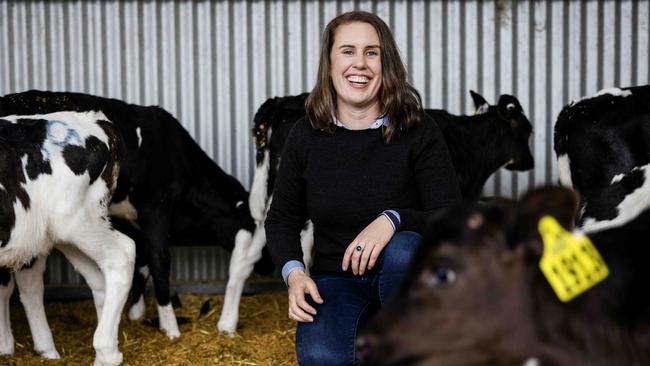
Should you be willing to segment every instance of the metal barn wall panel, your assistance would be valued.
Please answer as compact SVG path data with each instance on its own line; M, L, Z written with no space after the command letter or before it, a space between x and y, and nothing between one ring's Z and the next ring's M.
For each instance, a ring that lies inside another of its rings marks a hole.
M250 132L254 111L266 98L309 91L315 78L322 29L331 18L347 10L360 9L376 12L391 26L408 68L410 79L422 95L426 107L443 108L460 115L473 112L468 89L477 91L493 104L501 93L516 94L534 126L533 146L536 166L532 172L514 173L503 170L490 177L484 194L516 197L531 186L558 181L552 145L553 122L563 106L572 100L607 87L647 84L649 80L650 8L649 1L509 1L505 0L453 1L183 1L172 1L0 1L0 95L34 88L83 92L122 99L132 103L161 105L175 115L214 161L248 187L252 180L254 158ZM176 280L225 279L228 254L213 248L174 249L173 275ZM51 259L47 277L53 282L77 283L80 279L59 255Z

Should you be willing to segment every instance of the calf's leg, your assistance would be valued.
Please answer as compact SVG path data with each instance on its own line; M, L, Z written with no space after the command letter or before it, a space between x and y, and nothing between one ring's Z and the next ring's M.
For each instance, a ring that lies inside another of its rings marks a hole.
M261 258L262 254L262 249L265 244L265 232L262 224L258 224L251 238L250 231L243 229L239 230L235 236L235 245L231 255L229 270L229 276L226 288L223 307L218 323L217 328L219 333L228 336L233 337L236 330L238 319L238 309L245 281L250 275L254 267L255 262Z
M56 248L64 254L64 255L73 266L82 276L91 290L93 297L98 321L101 317L101 313L105 300L105 281L104 276L95 262L76 247L71 245L57 245Z
M14 352L14 340L11 329L10 316L10 305L9 303L14 287L13 277L7 268L0 267L0 355L12 355Z
M16 284L19 290L20 298L24 308L32 336L34 345L34 350L45 358L50 359L59 359L60 356L56 349L50 328L47 321L44 306L44 289L43 276L46 266L46 257L39 257L30 267L26 267L15 273Z
M145 316L146 306L144 299L144 294L147 280L149 276L149 271L148 266L136 264L136 268L134 272L132 285L130 295L131 301L133 301L128 312L128 318L131 320L140 320ZM139 256L137 253L136 258Z
M235 246L232 252L229 268L229 277L226 288L224 303L219 321L217 327L219 333L230 337L234 336L237 327L240 301L246 279L250 276L255 264L262 256L262 251L266 243L265 230L262 222L258 222L251 239L250 232L243 229L238 232L235 238ZM308 271L311 261L311 256L313 244L313 225L310 221L308 225L301 233L301 243L303 251L303 258L306 265L306 271Z
M119 365L122 361L122 355L118 349L118 329L122 311L126 302L131 283L135 259L135 245L132 239L116 230L112 230L104 221L94 224L83 225L83 229L73 234L69 241L76 244L79 250L96 262L102 273L105 281L105 301L93 339L93 345L96 351L95 366L103 365Z
M156 298L158 305L158 310L160 329L166 334L168 338L173 339L180 337L180 333L171 300L170 291L170 270L171 264L170 260L169 237L169 211L162 208L143 210L139 220L147 249L148 261L150 271L153 281Z
M128 314L129 320L137 320L142 319L145 313L144 291L149 274L149 270L147 264L147 248L146 241L136 222L119 217L111 216L111 222L114 228L133 239L136 244L136 268L133 275L132 285L129 297L131 302Z

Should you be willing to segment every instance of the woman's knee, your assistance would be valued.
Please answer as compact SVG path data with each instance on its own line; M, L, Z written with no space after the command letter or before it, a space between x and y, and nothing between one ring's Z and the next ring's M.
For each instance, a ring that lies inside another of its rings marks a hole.
M396 232L384 250L384 261L398 265L407 265L421 240L421 235L415 232L409 231L404 231L400 232Z

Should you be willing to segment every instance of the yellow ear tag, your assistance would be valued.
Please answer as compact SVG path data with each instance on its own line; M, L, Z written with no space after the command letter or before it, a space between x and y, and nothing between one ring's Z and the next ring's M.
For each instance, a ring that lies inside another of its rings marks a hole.
M539 264L540 268L560 300L566 303L589 289L606 278L609 274L609 269L599 253L587 236L576 236L565 230L552 216L545 216L539 221L538 229L542 237L544 245L544 252Z

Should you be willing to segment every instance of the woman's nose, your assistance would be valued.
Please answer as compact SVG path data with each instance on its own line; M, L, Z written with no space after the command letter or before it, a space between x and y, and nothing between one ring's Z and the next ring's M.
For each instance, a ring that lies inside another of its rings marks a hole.
M355 56L354 65L357 68L362 69L366 68L367 65L365 55L362 53Z

